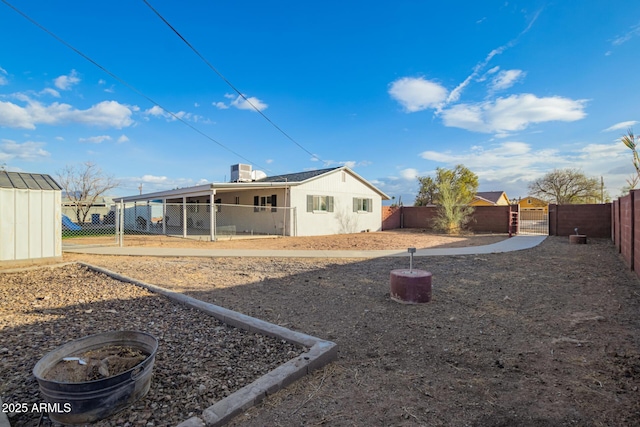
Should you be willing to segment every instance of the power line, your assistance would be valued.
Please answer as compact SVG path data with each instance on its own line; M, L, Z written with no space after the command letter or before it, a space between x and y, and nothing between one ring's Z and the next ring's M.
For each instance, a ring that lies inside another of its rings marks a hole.
M312 158L322 161L319 157L308 150L294 139L274 122L258 108L240 91L217 69L174 27L169 22L146 0L141 0L180 38L211 70L212 70L246 102L268 122L288 139L308 154L312 156Z
M216 140L177 115L170 111L154 100L107 69L79 50L52 32L23 12L11 4L6 0L0 0L9 7L42 30L98 68L125 86L151 103L157 106L175 119L181 122L193 130L229 152L253 165L260 167L262 169L269 170L256 163L236 152L222 143Z

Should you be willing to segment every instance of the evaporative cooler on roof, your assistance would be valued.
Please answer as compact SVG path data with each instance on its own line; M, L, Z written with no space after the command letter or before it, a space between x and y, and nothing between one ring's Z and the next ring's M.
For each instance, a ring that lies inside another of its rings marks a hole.
M230 175L231 179L231 182L248 182L252 181L252 166L245 164L236 164L231 166L231 171Z

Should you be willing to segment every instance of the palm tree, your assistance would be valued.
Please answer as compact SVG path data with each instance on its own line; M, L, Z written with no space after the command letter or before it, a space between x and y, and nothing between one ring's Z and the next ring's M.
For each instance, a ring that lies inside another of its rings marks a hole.
M637 144L640 139L635 137L632 128L628 128L627 134L622 136L621 140L627 147L633 151L633 163L639 177L640 177L640 157L637 151Z

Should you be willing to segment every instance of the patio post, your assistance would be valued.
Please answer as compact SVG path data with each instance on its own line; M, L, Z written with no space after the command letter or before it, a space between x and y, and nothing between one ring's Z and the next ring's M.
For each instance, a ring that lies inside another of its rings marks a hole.
M216 241L216 235L215 231L216 225L216 212L215 199L216 191L214 188L210 197L209 203L210 221L210 241Z
M162 201L163 205L162 206L162 231L163 235L166 235L166 225L167 227L166 220L166 198L163 198Z
M182 210L183 234L183 238L187 238L187 217L186 200L186 196L182 196Z

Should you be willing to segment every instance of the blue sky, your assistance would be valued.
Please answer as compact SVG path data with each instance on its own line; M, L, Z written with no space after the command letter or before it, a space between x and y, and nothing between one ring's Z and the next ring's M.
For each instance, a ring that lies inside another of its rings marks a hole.
M588 175L602 178L614 198L634 171L630 152L618 139L631 126L640 134L640 4L637 0L603 1L393 1L260 2L239 0L231 2L148 0L151 5L219 72L291 140L258 113L181 40L143 1L8 1L17 8L113 74L105 72L14 11L2 0L0 8L0 160L7 170L57 174L67 165L92 161L121 182L112 195L136 195L141 183L144 193L229 179L229 165L246 162L270 175L346 165L404 204L412 204L417 190L416 176L432 175L435 169L463 164L479 175L481 191L505 190L510 198L526 195L529 182L556 168L579 168Z

